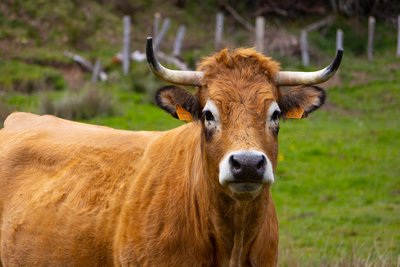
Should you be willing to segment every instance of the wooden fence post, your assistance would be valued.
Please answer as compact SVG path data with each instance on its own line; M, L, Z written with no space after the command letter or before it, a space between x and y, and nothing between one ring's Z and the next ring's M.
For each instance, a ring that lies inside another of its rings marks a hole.
M159 27L161 16L161 14L157 12L157 13L154 14L153 31L153 38L155 39L157 36L159 32Z
M130 34L131 30L130 27L131 25L130 16L124 16L123 19L124 32L123 33L123 38L122 63L123 71L124 75L127 75L129 73L130 61Z
M302 61L303 66L309 66L310 61L308 49L307 31L306 30L302 30L301 32L300 41L300 45Z
M224 23L224 17L223 13L219 12L218 12L216 16L216 20L215 37L215 50L218 50L222 48L223 31Z
M101 61L98 59L97 59L93 67L92 77L91 80L93 83L98 81L99 75L100 75L101 67Z
M178 30L178 31L174 44L173 51L172 55L176 57L179 57L180 55L183 41L186 29L187 28L183 25L181 25Z
M368 37L367 52L367 56L369 61L372 61L373 59L373 44L374 40L375 22L375 18L371 16L368 21Z
M154 50L157 51L165 35L169 28L170 24L170 20L171 19L167 18L163 21L162 27L159 33L156 37L154 41Z
M336 50L341 49L343 49L343 31L341 29L337 29L336 38Z
M256 39L255 43L255 47L258 52L264 53L264 41L265 23L265 18L261 16L258 16L256 19L256 34L255 39Z
M398 15L397 22L398 34L397 38L398 36L397 41L397 57L400 57L400 15Z

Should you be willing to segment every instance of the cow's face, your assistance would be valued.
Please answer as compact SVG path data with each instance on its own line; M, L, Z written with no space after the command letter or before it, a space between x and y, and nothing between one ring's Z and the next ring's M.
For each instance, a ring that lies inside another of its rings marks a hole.
M250 192L259 192L265 185L270 184L274 181L273 171L276 165L277 153L277 140L279 129L279 120L281 112L274 95L276 89L265 81L261 75L254 75L252 80L230 79L218 75L218 79L210 81L200 101L202 108L203 145L209 168L213 177L218 177L219 184L231 192L239 193Z
M163 108L176 117L176 105L180 106L190 112L197 123L201 123L202 131L202 144L206 169L210 177L221 189L235 198L255 196L274 181L274 172L277 162L279 123L280 119L293 109L303 109L305 115L323 104L325 95L323 91L316 87L299 87L281 90L273 82L274 76L278 71L278 64L268 58L263 57L258 54L250 55L248 50L241 53L224 51L217 55L206 59L199 68L205 73L203 84L195 96L185 90L178 87L171 86L160 89L157 95L157 103Z

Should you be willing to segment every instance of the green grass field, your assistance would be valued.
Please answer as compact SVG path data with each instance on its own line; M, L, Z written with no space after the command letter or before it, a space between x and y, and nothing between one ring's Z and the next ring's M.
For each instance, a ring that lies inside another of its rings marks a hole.
M280 144L280 160L277 172L278 177L272 191L277 207L280 224L281 248L281 266L398 266L400 251L400 161L399 157L400 139L400 80L389 82L376 82L362 86L328 89L328 107L301 121L285 121L281 127Z

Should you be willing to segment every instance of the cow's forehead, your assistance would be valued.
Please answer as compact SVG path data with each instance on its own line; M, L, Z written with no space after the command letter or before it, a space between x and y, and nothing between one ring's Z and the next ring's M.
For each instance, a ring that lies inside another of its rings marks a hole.
M204 73L204 79L205 83L209 80L221 75L233 74L237 76L247 77L256 74L262 74L265 79L272 81L279 71L280 67L278 63L270 58L265 56L250 48L242 48L231 51L225 49L220 52L213 55L202 60L198 69Z
M239 49L232 51L225 49L220 52L210 57L203 60L198 69L204 73L204 81L203 90L200 91L200 101L204 104L208 99L212 99L217 102L239 102L246 105L252 105L261 106L267 100L271 100L276 99L278 95L276 87L274 83L274 78L279 69L279 64L271 59L266 57L252 49Z
M257 52L253 49L245 48L247 49L238 49L231 51L225 49L218 53L210 57L204 59L199 66L199 70L203 71L204 74L203 89L200 93L200 101L204 104L208 99L212 99L217 102L240 102L244 104L261 106L265 100L277 99L278 95L277 89L274 83L274 78L279 70L279 64L273 60Z

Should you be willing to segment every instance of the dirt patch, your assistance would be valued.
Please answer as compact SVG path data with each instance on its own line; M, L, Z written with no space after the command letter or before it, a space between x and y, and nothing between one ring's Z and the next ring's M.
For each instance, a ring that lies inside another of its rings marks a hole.
M363 114L361 112L356 110L346 109L328 101L321 107L321 110L323 110L333 113L346 116L355 116Z
M363 72L351 72L352 79L351 80L349 84L350 86L359 85L364 85L369 83L373 80L371 76L367 73Z
M84 73L80 67L75 65L70 65L66 66L58 66L56 69L61 73L67 84L69 88L74 89L78 89L82 87L84 85L85 79Z

